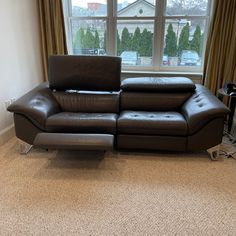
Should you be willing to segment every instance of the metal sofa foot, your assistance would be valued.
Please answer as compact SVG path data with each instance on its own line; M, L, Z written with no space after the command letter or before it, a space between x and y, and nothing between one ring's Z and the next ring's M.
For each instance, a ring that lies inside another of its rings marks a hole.
M220 159L219 150L220 152L220 145L216 145L218 146L215 146L211 148L210 148L206 151L209 153L211 160L216 161Z
M19 151L21 155L27 155L31 149L32 149L33 145L31 145L22 141L23 140L18 140L19 146Z

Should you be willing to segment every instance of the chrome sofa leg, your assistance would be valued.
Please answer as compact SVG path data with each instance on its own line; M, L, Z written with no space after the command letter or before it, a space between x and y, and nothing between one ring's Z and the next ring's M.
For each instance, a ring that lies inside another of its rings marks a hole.
M208 149L207 152L209 153L211 160L215 161L219 160L220 156L219 157L220 145L218 145L213 147Z
M23 140L18 140L19 151L21 155L27 155L31 149L32 149L33 145L31 145L22 141Z

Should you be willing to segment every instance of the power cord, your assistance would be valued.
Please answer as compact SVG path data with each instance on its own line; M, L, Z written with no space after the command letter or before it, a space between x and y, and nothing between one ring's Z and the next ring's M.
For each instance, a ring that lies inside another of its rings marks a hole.
M225 156L227 158L234 158L232 159L236 160L236 157L232 156L236 153L236 151L232 152L228 152L221 150L220 151L219 155L221 156Z
M231 144L235 144L236 142L236 138L229 132L225 129L224 130L224 134L223 135L227 137L231 143Z
M228 133L227 126L226 124L224 127L224 131L223 136L225 137L225 141L223 141L223 145L224 143L227 146L231 147L229 151L225 150L220 150L220 151L219 155L221 156L225 156L227 158L231 158L235 160L236 160L236 151L235 147L236 149L235 143L236 145L236 139L229 131Z

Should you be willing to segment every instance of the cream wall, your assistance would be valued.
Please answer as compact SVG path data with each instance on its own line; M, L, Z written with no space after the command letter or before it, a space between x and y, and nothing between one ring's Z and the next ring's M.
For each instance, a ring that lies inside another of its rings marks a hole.
M12 98L18 98L26 92L41 82L43 77L41 60L40 47L39 26L37 8L37 0L0 0L0 76L0 135L10 127L12 126L13 122L12 114L7 112L5 106L5 101Z

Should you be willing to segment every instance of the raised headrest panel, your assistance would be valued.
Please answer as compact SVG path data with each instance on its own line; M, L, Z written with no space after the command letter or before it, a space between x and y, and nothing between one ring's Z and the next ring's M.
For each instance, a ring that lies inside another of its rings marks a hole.
M184 77L139 77L135 78L128 78L123 80L121 84L121 89L124 91L128 91L145 92L149 91L150 92L192 92L194 91L196 87L193 82L189 79Z
M62 90L72 89L81 90L104 91L119 91L120 89L121 62L121 57L103 56L63 55L61 56L56 55L57 56L50 56L49 61L49 85L51 89Z

